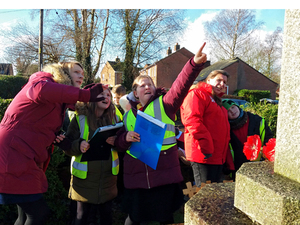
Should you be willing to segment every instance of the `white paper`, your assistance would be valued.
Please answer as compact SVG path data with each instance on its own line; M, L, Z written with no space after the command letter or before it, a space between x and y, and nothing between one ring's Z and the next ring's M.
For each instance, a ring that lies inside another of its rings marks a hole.
M164 128L166 124L159 120L154 118L151 116L139 110L138 109L137 114L138 114L146 119L151 122L162 128Z
M123 122L120 122L113 125L110 125L98 128L99 129L98 132L101 132L113 129L120 128L123 126Z

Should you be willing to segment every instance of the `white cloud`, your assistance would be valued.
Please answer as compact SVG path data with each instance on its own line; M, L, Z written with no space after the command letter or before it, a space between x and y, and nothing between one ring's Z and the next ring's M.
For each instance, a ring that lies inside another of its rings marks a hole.
M180 38L178 42L180 45L180 47L184 47L190 51L194 53L196 53L204 41L205 43L206 41L206 45L203 51L207 54L207 56L208 60L212 60L210 58L210 53L212 49L210 47L209 40L206 39L204 29L204 23L208 21L210 21L216 16L218 12L217 10L212 10L214 11L209 11L206 13L204 13L192 22L188 22L188 26L181 38ZM267 31L266 26L265 24L260 30L255 31L252 35L261 41L264 41L266 36L272 33L274 31ZM262 11L263 10L256 10L256 14L257 13L259 18L261 17Z
M5 32L6 33L12 30L12 28L17 22L17 20L12 20L14 21L5 22L1 23L0 32L2 34L4 34L3 37L1 34L0 38L0 63L6 63L6 60L4 58L4 52L5 48L10 46L10 42L5 37Z
M12 20L14 21L5 22L1 23L1 31L10 31L14 25L15 26L17 24L17 20Z
M210 21L214 18L217 13L218 12L207 12L209 13L204 13L198 18L193 22L189 22L186 30L182 36L179 40L180 47L184 47L195 54L197 52L204 42L207 42L203 52L208 53L209 51L209 41L205 39L204 24L205 22ZM209 59L209 54L208 57Z

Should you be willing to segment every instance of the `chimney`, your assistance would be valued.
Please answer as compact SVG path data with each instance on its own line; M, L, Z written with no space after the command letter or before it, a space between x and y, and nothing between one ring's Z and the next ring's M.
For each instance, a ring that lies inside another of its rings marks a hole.
M168 46L167 55L170 55L172 52L171 48L169 47Z
M117 59L116 57L115 62L118 62L116 63L120 62L120 57L119 59L117 55Z
M180 49L180 46L177 42L175 46L174 45L174 50L175 52Z

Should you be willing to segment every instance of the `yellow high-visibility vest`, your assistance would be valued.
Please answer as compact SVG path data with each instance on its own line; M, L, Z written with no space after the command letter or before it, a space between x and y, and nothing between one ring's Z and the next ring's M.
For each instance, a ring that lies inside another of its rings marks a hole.
M71 162L71 174L77 177L82 179L86 179L87 175L88 167L88 162L86 161L81 162L82 154L78 155L80 156L73 156ZM87 141L88 140L89 132L89 127L87 121L87 117L83 115L76 115L76 118L79 126L80 132L80 137L85 140ZM119 162L118 153L115 149L111 149L112 159L112 173L113 175L117 175L119 171Z
M116 115L120 118L121 122L123 119L123 115L122 114L116 105L115 104Z
M166 150L176 145L177 144L175 132L175 125L174 121L169 118L166 113L164 109L162 100L162 96L160 96L160 97L151 102L147 107L144 112L145 113L161 121L167 125L166 131L164 137L161 150ZM125 129L128 131L134 130L136 119L135 115L133 113L131 108L126 114L125 112L124 119ZM129 150L127 150L127 153L131 155Z

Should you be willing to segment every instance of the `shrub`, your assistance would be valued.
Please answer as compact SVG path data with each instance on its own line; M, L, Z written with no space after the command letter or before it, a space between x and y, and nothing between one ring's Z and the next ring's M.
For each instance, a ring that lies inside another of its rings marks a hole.
M17 207L14 205L0 205L0 225L14 224L14 223L17 218Z
M276 104L266 104L254 103L252 102L243 110L247 111L252 112L250 113L256 114L262 117L264 117L274 136L275 138L276 136L277 121L278 111L278 105Z
M241 89L243 90L239 90L237 93L238 96L242 96L244 99L245 100L249 102L258 103L260 99L265 98L270 98L271 96L271 95L270 91L253 90Z
M0 121L1 121L8 106L11 102L13 99L2 99L0 96Z
M59 148L55 147L46 173L47 178L49 187L48 186L48 191L43 195L51 211L47 224L50 225L54 224L59 225L63 225L68 224L69 216L69 207L70 201L67 196L68 196L67 190L65 189L61 180L58 174L58 170L60 166L65 160L64 154Z
M21 76L2 75L0 77L0 97L6 99L14 98L17 93L21 90L23 86L27 83L28 79L27 77Z

